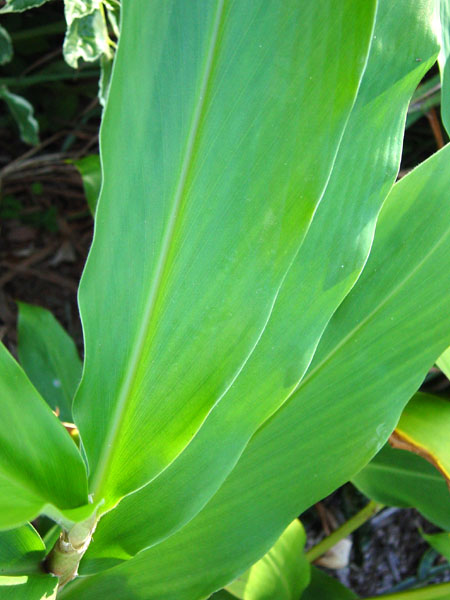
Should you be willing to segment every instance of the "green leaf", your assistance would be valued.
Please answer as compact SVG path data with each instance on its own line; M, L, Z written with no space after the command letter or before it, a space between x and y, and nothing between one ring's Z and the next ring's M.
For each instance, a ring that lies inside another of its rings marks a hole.
M379 6L374 34L379 43L372 47L358 97L347 126L326 191L305 240L280 290L269 321L256 349L231 387L210 414L198 434L176 461L148 486L124 499L117 508L102 519L82 565L83 572L92 572L133 556L141 549L159 542L193 517L216 491L233 467L253 433L284 401L297 384L309 364L318 342L333 312L354 283L364 264L371 244L377 213L396 175L401 151L405 114L411 94L427 68L434 62L437 49L435 41L410 5L405 16L405 4L397 4L395 11L388 2ZM392 55L391 38L403 33L408 17L408 30L414 33L397 49L395 69L383 68ZM416 51L416 45L429 60L421 63L411 62L410 55Z
M300 522L296 518L286 529L271 549L237 581L227 586L227 590L239 598L246 600L299 600L302 592L308 586L310 579L310 565L304 553L304 548L306 540L306 534Z
M125 3L121 37L102 132L103 188L97 211L94 241L80 287L80 305L86 341L86 367L73 409L90 465L91 490L98 499L107 498L106 507L154 478L182 451L243 368L264 330L283 278L303 240L326 184L355 95L366 57L373 19L373 2L367 2L354 14L350 0L337 4L325 0L313 5L289 0L281 5L274 0L245 3L210 1L150 3L144 0ZM335 61L327 59L340 39L348 39ZM323 23L333 23L325 36Z
M6 29L0 26L0 65L3 65L7 63L12 59L13 53L13 49L10 36Z
M32 8L38 7L46 3L49 0L6 0L5 5L0 9L0 13L23 12Z
M450 378L450 348L448 348L439 358L436 362L437 365L446 376L449 380Z
M63 46L63 53L66 61L72 68L78 68L78 61L81 59L88 62L92 62L100 58L103 54L110 55L109 40L107 27L101 5L101 0L65 0L65 14L67 26L66 34Z
M31 104L26 99L21 96L11 93L6 86L2 85L0 88L0 98L4 100L8 107L15 121L18 125L21 139L26 143L32 145L37 145L39 142L39 125L34 116L34 110Z
M446 532L434 534L426 534L422 532L422 537L440 554L450 561L450 533Z
M72 400L81 376L81 362L74 342L50 312L40 307L27 304L20 302L19 307L18 330L18 352L21 364L31 381L39 392L54 410L59 411L61 420L72 422Z
M40 571L40 563L44 558L46 551L44 543L36 531L31 524L27 524L19 528L0 532L0 576L8 575L21 574Z
M113 65L113 59L103 54L100 60L100 66L101 70L99 82L99 100L101 105L105 108L109 91L111 80Z
M78 450L66 431L3 345L0 345L0 395L2 402L2 416L0 420L0 529L8 529L22 524L33 519L41 512L54 516L71 519L71 510L88 504L85 466Z
M440 527L450 530L450 503L449 492L445 480L435 468L422 458L409 452L393 449L387 444L372 460L366 467L353 477L352 481L366 496L384 504L405 508L414 507L430 521Z
M441 110L442 120L448 134L450 134L450 47L450 0L440 0L441 46L441 51L438 59L442 84L442 91Z
M303 593L300 600L353 600L358 597L349 589L344 586L336 579L313 566L311 568L311 583Z
M423 380L430 367L450 342L450 317L447 300L447 281L439 275L450 267L450 204L442 201L450 184L450 146L446 146L395 185L381 211L371 254L360 278L333 317L323 336L308 372L290 399L255 434L228 479L202 511L177 533L109 571L84 579L70 589L88 600L114 593L133 594L137 600L153 596L159 600L198 599L221 587L251 564L271 546L292 518L349 479L367 463L393 430L407 401Z
M408 403L403 412L390 441L394 447L411 451L423 457L440 470L450 484L450 400L434 396L429 394L417 393Z
M0 577L0 593L2 600L56 600L57 594L58 582L58 578L48 575L38 575L34 576Z
M90 155L74 161L74 163L82 178L84 189L89 207L93 216L95 214L97 202L100 193L102 178L100 159L99 155Z

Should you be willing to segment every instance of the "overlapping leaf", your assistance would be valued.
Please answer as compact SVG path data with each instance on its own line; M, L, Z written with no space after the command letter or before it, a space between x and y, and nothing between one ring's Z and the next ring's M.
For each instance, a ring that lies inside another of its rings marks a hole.
M4 65L10 61L13 55L13 49L10 36L6 29L0 26L0 65Z
M92 214L95 215L96 206L100 191L102 177L101 173L100 156L95 154L93 155L89 155L75 161L74 163L82 178L84 190L86 195L87 201Z
M154 478L180 453L243 368L264 329L284 277L304 237L324 189L355 96L368 51L375 3L367 1L356 12L352 1L310 3L263 1L248 3L223 1L150 3L124 2L124 23L111 93L102 128L104 183L96 217L94 242L80 288L80 303L86 343L86 361L83 379L73 409L90 465L91 487L97 498L110 498L105 507ZM334 47L345 39L337 56ZM331 24L323 36L324 23Z
M335 578L312 566L311 569L311 583L304 592L301 597L301 600L356 600L357 596L349 589L343 585Z
M431 534L426 534L422 533L423 538L438 552L443 556L450 562L450 533L442 532L443 533Z
M55 600L57 595L58 579L50 575L44 575L40 575L26 576L0 577L0 592L2 600Z
M199 433L185 451L160 477L140 491L124 499L120 505L101 520L83 566L84 572L90 572L130 557L140 550L161 540L193 517L218 488L230 471L256 428L280 406L304 374L321 335L332 313L354 283L365 261L371 243L377 213L397 171L400 154L405 113L409 98L424 72L436 58L437 46L433 34L411 5L399 2L394 9L387 1L379 6L374 36L376 41L372 48L357 100L347 126L327 189L303 244L279 293L269 321L255 351L232 386L211 413ZM405 21L412 35L397 48L395 65L385 68L393 56L391 43L404 32ZM425 58L421 63L411 62L410 56L417 52Z
M80 453L66 431L3 345L0 345L0 389L1 405L0 426L0 529L7 529L31 520L43 511L58 518L62 511L70 518L66 509L76 509L88 504L86 471Z
M23 141L31 145L35 145L39 143L39 125L34 115L34 110L31 104L23 97L13 93L5 86L1 84L0 89L0 97L6 104L19 128L20 136Z
M36 531L29 523L19 528L0 532L0 575L6 575L23 574L32 572L36 573L40 571L40 563L43 559L45 555L45 547L44 543Z
M445 201L450 183L450 146L447 146L395 185L380 214L372 251L363 273L353 289L330 321L306 376L290 399L254 436L228 479L204 509L178 533L109 571L75 582L62 597L89 600L114 593L126 597L165 600L199 599L220 588L250 565L269 548L294 516L350 478L373 456L394 428L405 405L431 366L450 342L450 321L446 293L449 281L441 273L450 273L450 201Z
M40 307L19 302L18 335L18 351L21 364L32 382L43 397L58 414L63 421L72 421L72 401L81 376L81 362L74 342L50 312Z
M450 530L450 513L449 509L450 501L449 492L444 477L430 464L422 458L406 451L393 449L387 445L352 479L353 483L367 496L383 504L405 508L414 507L430 521L440 527Z
M427 394L417 393L408 403L403 412L390 441L394 447L414 452L423 457L440 470L450 485L450 400ZM449 499L449 510L450 508L450 496Z
M302 525L298 520L294 520L286 529L271 549L254 565L235 582L227 586L227 591L231 592L234 596L243 600L298 600L310 581L310 565L304 553L304 548L306 541L306 535Z

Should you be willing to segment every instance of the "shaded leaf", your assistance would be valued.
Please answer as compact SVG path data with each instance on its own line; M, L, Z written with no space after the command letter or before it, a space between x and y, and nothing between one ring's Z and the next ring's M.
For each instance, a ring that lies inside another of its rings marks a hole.
M390 438L390 442L393 447L411 451L423 457L440 470L450 485L450 400L437 397L429 394L417 393L408 403L403 412L394 432ZM450 508L450 496L449 498L449 510Z
M10 36L6 29L0 26L0 65L3 65L7 63L12 59L13 53L13 49Z
M366 496L384 504L403 508L414 507L427 519L438 526L450 530L450 501L448 489L444 478L435 468L422 458L409 452L393 449L386 445L372 460L366 467L353 477L352 481Z
M65 14L67 26L66 34L63 46L63 53L66 61L72 68L78 68L78 63L80 59L88 62L92 62L98 59L104 54L110 55L108 32L103 13L101 9L101 0L65 0Z
M34 115L34 110L31 104L24 98L9 91L6 86L0 86L0 98L4 100L8 107L19 129L21 139L26 143L32 145L37 145L39 142L39 125Z
M311 568L311 582L301 596L301 600L352 600L358 598L351 590L347 588L336 579L313 566Z
M44 543L36 531L31 524L27 524L19 528L0 532L0 575L9 575L36 572L40 571L40 563L43 559L46 553Z
M308 585L310 580L310 565L304 553L304 548L306 540L306 534L300 522L296 519L288 527L270 550L237 581L225 588L238 598L245 600L299 600L302 592Z
M8 529L31 520L43 511L56 517L70 519L70 510L87 504L87 481L84 463L75 445L66 431L3 345L0 345L0 395L1 399L0 432L0 529ZM88 512L92 512L91 508L87 506Z
M99 155L89 155L74 161L74 163L82 178L84 190L86 195L87 202L93 216L95 213L97 202L100 192L102 179L100 159Z
M0 577L0 592L2 600L55 600L57 596L58 579L49 575L36 575L30 576Z
M101 105L105 107L109 91L111 80L113 64L113 60L110 56L102 55L100 62L100 66L101 70L99 82L99 100Z
M74 342L51 313L45 309L20 302L19 307L18 330L18 352L21 363L29 378L39 392L54 410L59 411L61 420L72 422L72 400L81 376L81 362Z
M450 561L450 533L446 532L439 533L435 534L426 534L422 532L422 536L430 545L430 546L449 561Z
M46 3L49 0L6 0L5 5L0 9L0 13L22 12L28 10L32 8L38 7Z

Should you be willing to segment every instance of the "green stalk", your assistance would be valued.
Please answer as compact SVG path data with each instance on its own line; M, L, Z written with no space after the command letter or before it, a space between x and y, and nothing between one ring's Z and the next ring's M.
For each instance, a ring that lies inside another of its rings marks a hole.
M59 589L72 580L77 577L79 564L90 543L97 521L96 512L87 521L74 525L69 531L63 530L60 535L53 548L45 560L45 567L48 572L58 577L59 581Z
M384 505L371 500L365 507L331 534L324 539L306 553L306 557L309 562L313 562L334 546L341 540L348 536L382 509L384 508Z
M406 591L366 598L365 600L403 600L401 599L410 600L445 600L450 598L450 583L433 585L418 589Z

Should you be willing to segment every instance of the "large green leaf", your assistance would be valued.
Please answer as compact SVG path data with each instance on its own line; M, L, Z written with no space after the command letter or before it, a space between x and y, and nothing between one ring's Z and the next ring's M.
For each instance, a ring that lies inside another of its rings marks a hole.
M439 469L450 484L450 400L434 396L429 394L417 393L408 403L403 412L390 441L396 447L414 452L422 456ZM450 495L449 497L449 511L450 509Z
M72 421L72 401L81 376L81 362L74 342L50 312L40 307L19 302L18 335L18 352L21 364L35 387L54 410L58 410L63 421Z
M90 465L91 490L98 499L107 498L106 507L155 477L182 451L242 369L264 330L283 278L301 244L324 189L355 96L368 51L374 13L374 2L366 2L355 12L353 1L304 3L258 0L250 3L221 0L153 2L144 0L123 2L123 26L101 138L104 184L97 211L94 241L80 288L80 305L86 341L85 371L73 409ZM324 36L324 23L331 24ZM334 50L343 38L339 53Z
M326 191L304 242L280 290L270 319L255 351L234 383L208 417L201 430L180 457L160 476L140 491L125 498L117 508L102 519L84 561L83 572L90 572L130 557L143 548L159 541L194 516L219 487L232 468L254 431L286 398L301 378L310 361L319 339L332 313L353 284L366 258L372 239L376 215L397 171L400 156L405 112L411 94L424 72L434 62L437 47L433 36L413 7L402 2L393 7L386 1L379 6L375 31L377 43L373 45L356 103L349 120ZM395 51L396 62L387 70L386 63L391 60L393 39L404 31L405 21L413 35ZM422 63L411 63L410 55L418 51L425 58Z
M330 321L306 376L288 402L254 435L234 470L217 493L201 512L176 534L110 570L75 582L62 597L89 600L115 593L124 598L170 600L196 600L227 584L265 553L293 517L349 479L364 466L386 440L394 428L407 401L423 380L429 368L450 342L450 316L447 299L449 281L441 275L450 271L450 202L445 200L450 184L450 146L447 146L395 185L381 211L371 254L361 277Z
M45 555L45 544L36 531L29 523L19 528L0 532L0 576L8 575L21 574L39 571L40 563L43 559Z
M274 545L263 557L235 582L226 587L236 597L245 600L299 600L302 592L308 585L310 580L310 565L304 553L304 548L306 540L306 535L302 524L296 518L286 529Z
M58 579L49 575L36 575L34 576L26 576L0 577L0 593L2 600L55 600L57 595Z
M75 509L88 503L87 492L87 479L84 463L78 450L66 431L3 345L0 345L0 392L2 413L0 420L0 529L8 529L33 519L42 511L55 517L63 511L69 520L72 513L65 509Z
M301 600L353 600L358 597L351 590L347 588L336 579L325 573L319 569L312 566L311 569L311 582L310 584L301 596Z
M384 504L401 507L414 507L430 521L443 528L450 530L450 500L449 491L444 478L434 467L422 458L406 451L389 448L388 444L378 453L366 467L353 477L352 481L364 494L373 499Z

